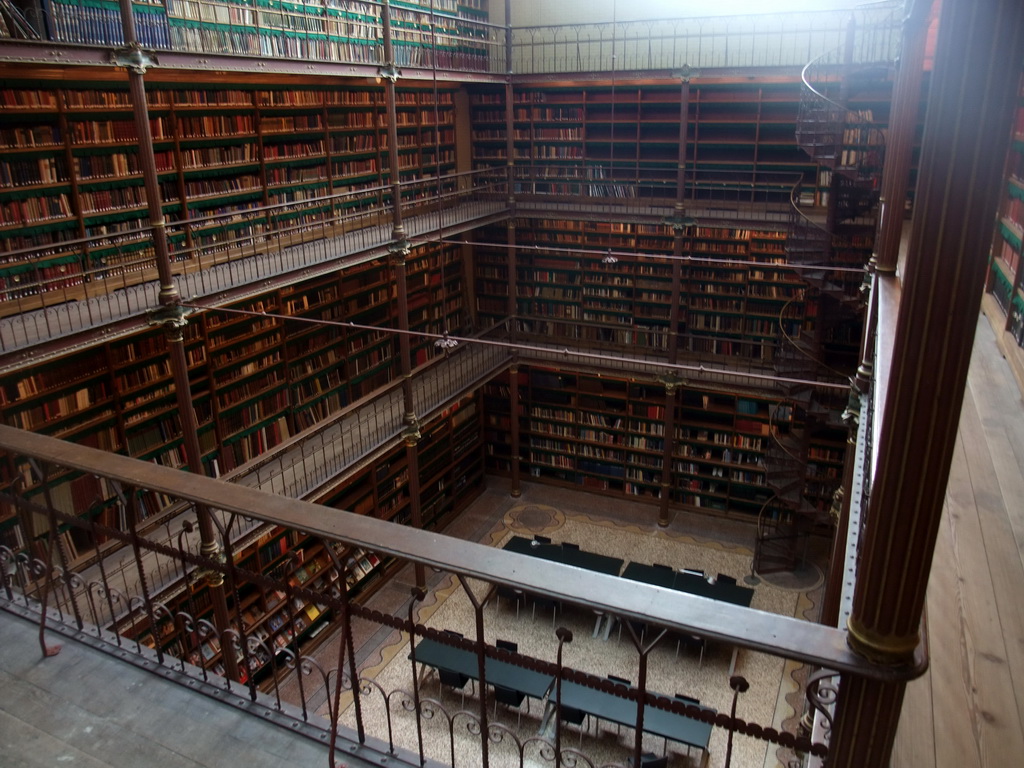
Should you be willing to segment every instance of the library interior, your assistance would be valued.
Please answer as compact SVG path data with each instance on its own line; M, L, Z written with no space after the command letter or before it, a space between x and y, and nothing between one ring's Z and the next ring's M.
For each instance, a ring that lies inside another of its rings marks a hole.
M1024 511L1024 6L1017 0L809 0L775 4L488 0L0 0L0 681L0 764L203 766L321 765L845 768L1019 765L1024 758Z

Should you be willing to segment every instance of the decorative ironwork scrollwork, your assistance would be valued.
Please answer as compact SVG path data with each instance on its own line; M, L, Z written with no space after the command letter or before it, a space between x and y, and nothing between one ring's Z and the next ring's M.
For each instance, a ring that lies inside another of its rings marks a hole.
M823 669L810 675L806 687L806 694L810 706L824 718L826 725L824 736L825 741L829 739L833 723L833 711L838 695L838 685L839 673L831 670Z

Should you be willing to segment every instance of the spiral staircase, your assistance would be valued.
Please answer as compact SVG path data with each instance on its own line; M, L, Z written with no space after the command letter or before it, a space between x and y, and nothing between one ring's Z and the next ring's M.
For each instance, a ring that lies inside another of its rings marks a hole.
M773 494L759 516L753 571L759 575L798 569L810 535L830 526L829 504L823 502L841 485L838 478L824 479L809 471L811 437L817 429L841 430L840 418L846 394L806 384L784 382L842 381L842 375L828 365L823 340L839 327L859 327L863 315L858 268L864 267L843 258L863 245L854 240L875 215L885 144L885 132L873 123L872 113L843 106L859 89L876 87L892 76L889 66L856 68L836 62L842 53L837 50L816 60L803 69L804 88L796 132L798 144L819 166L819 179L827 179L828 209L813 217L799 207L799 189L794 195L786 247L787 263L801 266L800 277L806 284L805 301L817 307L818 315L814 330L793 337L781 331L773 364L782 392L780 415L788 408L787 418L773 419L764 459L767 483Z

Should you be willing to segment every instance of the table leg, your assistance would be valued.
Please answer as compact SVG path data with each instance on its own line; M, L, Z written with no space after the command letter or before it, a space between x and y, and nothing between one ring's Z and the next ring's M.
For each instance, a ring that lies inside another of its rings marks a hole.
M545 711L542 717L538 731L538 735L544 735L549 725L550 719L555 709L554 703L548 698L545 704Z
M617 619L614 615L608 614L606 620L606 624L603 637L605 641L609 640L611 630Z
M419 685L422 686L426 681L433 668L426 664L422 663L418 663L419 669Z
M601 612L595 612L596 616L594 628L592 637L597 638L601 632L601 627L602 621L605 617L605 614Z

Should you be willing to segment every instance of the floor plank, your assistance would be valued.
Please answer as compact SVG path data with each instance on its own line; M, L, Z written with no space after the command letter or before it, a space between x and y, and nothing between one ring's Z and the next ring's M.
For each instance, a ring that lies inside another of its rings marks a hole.
M983 768L1024 764L1024 706L1017 700L1024 670L1024 530L1024 409L1019 391L986 320L980 320L947 489L945 509L936 545L927 599L930 668L922 678L909 684L891 764L896 768Z
M918 768L935 766L935 748L936 738L934 727L932 691L930 675L926 675L908 686L905 694L903 711L919 713L920 724L913 724L910 728L905 727L905 718L901 719L900 728L894 748L891 764L893 768Z
M965 632L973 640L973 654L969 659L971 703L973 708L970 714L978 740L978 749L983 765L1014 765L1024 753L1024 737L1013 684L1012 666L1021 669L1024 659L1017 650L1007 647L1006 633L1019 635L1024 627L1024 616L1018 596L1024 589L1024 578L1017 548L1012 539L1006 513L973 399L964 402L961 419L959 471L951 474L947 497L951 499L950 509L959 499L964 502L956 530L965 598ZM1012 653L1014 663L1011 667L1007 658Z

